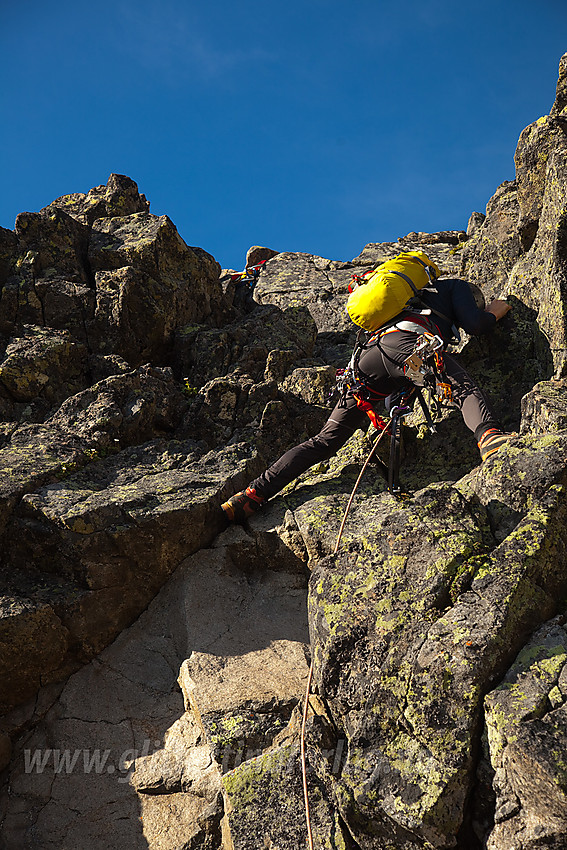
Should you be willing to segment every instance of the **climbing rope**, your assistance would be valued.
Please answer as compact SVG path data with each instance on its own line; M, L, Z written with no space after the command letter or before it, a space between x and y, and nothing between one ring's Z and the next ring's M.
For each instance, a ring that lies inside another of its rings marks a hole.
M361 470L353 489L348 502L342 522L338 535L333 555L337 553L350 509L359 484L366 469L373 456L376 449L383 436L388 432L385 428L380 433L375 441L367 458Z
M313 840L308 794L306 768L305 745L305 733L309 701L309 697L313 671L313 661L312 659L309 671L307 682L304 704L300 739L303 788L305 808L308 842L309 850L314 850Z
M339 531L333 553L337 553L353 500L364 473L374 454L379 443L386 433L390 433L391 441L389 466L382 465L387 471L388 488L392 495L399 497L401 493L399 482L400 444L400 431L402 420L412 409L407 403L415 392L425 416L427 424L431 431L435 433L435 426L421 392L422 376L420 372L425 354L435 354L436 373L438 377L443 375L443 365L438 352L443 343L439 337L428 334L419 337L419 345L413 355L405 363L411 366L420 379L418 385L414 387L407 397L403 396L390 411L391 417L389 425L380 417L376 415L372 404L362 394L354 395L357 401L357 406L366 411L374 426L380 430L364 463L351 493ZM310 690L313 672L313 662L311 660L306 689L300 738L303 787L309 850L313 850L313 840L309 804L306 771L305 736ZM357 338L357 346L348 368L338 372L338 388L344 401L348 392L359 388L359 382L356 376L357 357L360 353L361 346ZM451 399L451 386L440 378L442 398ZM403 397L406 403L402 403Z
M310 691L314 665L312 660L310 665L305 694L300 739L300 745L303 789L305 809L308 843L309 850L314 850L308 791L307 781L305 745L305 735L309 702ZM370 452L363 466L355 484L348 503L339 532L333 554L337 552L348 515L353 499L361 479L381 439L387 431L383 429L374 442Z

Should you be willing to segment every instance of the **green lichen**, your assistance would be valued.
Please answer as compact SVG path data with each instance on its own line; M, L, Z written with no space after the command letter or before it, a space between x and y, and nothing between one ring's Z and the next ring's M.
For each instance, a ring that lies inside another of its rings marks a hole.
M293 750L292 745L281 747L245 762L223 775L222 780L223 787L230 798L232 807L242 808L248 806L261 803L261 789L265 784L274 781L278 790L285 798L285 784L278 782L284 769L293 757Z
M70 531L82 535L89 535L94 533L95 529L94 525L86 520L84 517L72 517L64 523Z
M228 715L210 723L210 739L213 744L226 744L231 743L234 739L239 737L239 733L250 725L249 719L243 715Z

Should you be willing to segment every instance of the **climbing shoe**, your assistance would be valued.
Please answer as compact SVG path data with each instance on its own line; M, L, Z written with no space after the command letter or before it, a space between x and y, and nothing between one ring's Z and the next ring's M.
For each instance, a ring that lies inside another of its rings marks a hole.
M252 488L248 487L245 491L242 491L234 495L220 506L230 521L239 523L243 523L259 509L265 500Z
M489 457L496 452L511 439L514 435L510 433L505 433L495 428L489 428L482 436L478 444L481 455L482 461L484 461Z

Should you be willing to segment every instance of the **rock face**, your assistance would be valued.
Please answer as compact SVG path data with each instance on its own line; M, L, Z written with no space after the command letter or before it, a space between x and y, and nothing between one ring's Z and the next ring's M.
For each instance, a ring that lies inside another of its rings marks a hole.
M104 849L118 844L133 848L220 848L222 841L221 771L259 751L263 743L284 727L303 690L307 669L306 577L302 562L281 543L273 527L267 526L252 534L233 528L218 537L213 546L183 560L171 579L138 620L92 661L68 679L57 700L44 687L40 702L19 711L43 713L43 719L13 746L10 791L2 800L2 840L5 847L79 848ZM218 685L226 680L220 660L232 656L238 677L246 670L246 680L237 678L230 693L224 694ZM189 709L187 665L194 676L190 698L198 713ZM184 710L183 695L175 683L180 671L188 711Z
M563 486L566 443L560 439L551 445L532 437L500 460L502 478L516 482L521 477L518 462L531 470L537 467L539 454L547 476L524 477L525 493L496 488L484 467L456 485L442 484L417 492L407 507L396 506L389 494L361 499L339 555L319 561L311 579L310 618L319 693L330 707L333 718L349 742L349 755L335 790L343 816L360 846L373 846L369 837L382 834L390 820L400 827L399 846L450 846L461 829L465 803L474 782L474 742L478 735L482 699L531 630L556 611L555 600L563 596L567 586L564 574ZM331 526L327 499L317 505ZM313 525L316 511L313 505L308 522Z
M492 785L495 796L495 827L489 838L488 847L515 846L561 846L567 833L565 768L563 758L565 751L565 700L566 652L565 615L560 615L538 630L522 650L502 681L486 698L487 745L482 767L489 765L494 774Z
M369 850L513 850L567 847L567 523L566 247L567 149L567 53L551 112L522 132L516 153L516 178L499 186L484 213L473 213L466 231L413 232L393 243L370 243L349 263L253 246L244 263L264 262L254 290L239 296L212 256L183 242L169 218L154 216L134 182L118 174L88 193L63 196L38 213L21 213L14 231L0 229L0 674L1 847L5 850L126 846L135 850L255 850L260 847L296 850L307 842L299 735L309 664L314 674L306 714L306 779L315 847ZM359 431L332 461L310 470L243 527L228 527L218 504L293 444L315 433L326 419L335 370L348 360L356 331L343 314L349 278L403 250L424 250L448 276L466 276L486 300L506 296L514 308L489 338L461 340L458 356L488 392L504 425L518 436L481 466L473 439L452 407L439 410L436 434L427 432L417 412L406 420L402 474L406 497L395 500L372 465L360 483L337 553L334 549L344 510L371 441Z

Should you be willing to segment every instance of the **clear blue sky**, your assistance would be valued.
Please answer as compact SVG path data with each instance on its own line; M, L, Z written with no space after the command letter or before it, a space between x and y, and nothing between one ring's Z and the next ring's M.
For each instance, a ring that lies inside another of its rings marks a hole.
M209 250L224 267L242 268L247 247L259 243L279 250L304 251L334 259L351 260L368 242L392 240L413 230L465 229L471 211L482 210L500 182L514 177L513 154L521 129L551 109L560 57L567 49L567 3L563 0L480 0L470 3L451 0L121 0L0 0L0 116L0 225L12 229L18 211L39 209L56 197L105 183L112 171L134 178L156 214L168 214L187 243Z

